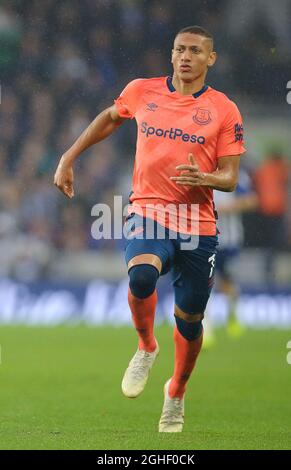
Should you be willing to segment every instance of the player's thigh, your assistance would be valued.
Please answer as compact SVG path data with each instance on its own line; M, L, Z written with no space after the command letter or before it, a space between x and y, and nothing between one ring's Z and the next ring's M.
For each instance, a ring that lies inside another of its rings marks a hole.
M172 269L172 284L174 288L175 302L176 307L186 314L193 315L203 315L214 283L216 250L217 242L214 236L206 250L199 248L192 251L180 251L175 259L175 263Z
M174 258L174 249L170 240L162 239L147 239L144 233L145 221L141 216L135 215L127 221L128 222L125 232L126 237L125 254L125 260L129 271L134 266L140 264L150 264L156 267L160 275L166 274L170 270L172 262Z

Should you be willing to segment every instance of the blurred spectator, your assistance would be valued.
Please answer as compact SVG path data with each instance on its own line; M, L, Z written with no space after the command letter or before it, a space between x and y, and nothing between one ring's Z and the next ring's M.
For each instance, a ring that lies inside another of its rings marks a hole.
M229 1L229 6L227 10L229 30L233 36L240 39L253 34L255 28L259 25L264 25L266 30L275 38L273 46L278 48L279 54L286 59L286 55L290 56L291 52L290 48L291 34L290 25L291 5L289 0L280 0L280 7L272 0L246 0L238 2Z
M280 250L286 248L287 240L286 215L288 200L288 173L289 167L282 154L279 150L275 150L267 155L264 161L257 169L255 175L255 184L259 202L259 216L258 227L260 227L260 236L263 246L267 248L266 269L267 282L272 283L274 274L274 255Z
M21 35L22 29L21 19L16 15L15 9L15 5L12 5L12 2L1 2L3 3L0 7L0 69L3 73L2 76L7 74L12 73L14 64L15 64L17 56L17 52Z

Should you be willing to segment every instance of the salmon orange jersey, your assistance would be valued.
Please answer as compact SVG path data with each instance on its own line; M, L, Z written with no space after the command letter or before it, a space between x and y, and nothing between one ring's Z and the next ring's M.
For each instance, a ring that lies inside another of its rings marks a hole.
M213 190L204 186L183 186L170 179L170 176L180 176L180 171L174 167L183 164L189 164L188 154L192 153L202 172L212 173L217 169L218 159L224 156L237 156L244 152L242 119L236 104L224 94L206 85L198 92L192 95L182 95L175 90L170 76L146 79L137 79L130 82L114 102L121 117L136 120L138 129L132 188L129 211L145 215L145 209L150 204L160 208L148 216L156 220L165 227L177 231L198 235L216 235L216 222L213 198ZM172 217L161 209L168 206L172 209L183 205L187 228L186 230L177 230L177 225ZM196 205L191 212L191 204Z

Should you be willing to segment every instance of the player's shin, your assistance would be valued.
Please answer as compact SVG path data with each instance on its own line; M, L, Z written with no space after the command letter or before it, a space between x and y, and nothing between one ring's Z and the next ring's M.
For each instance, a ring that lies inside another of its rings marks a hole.
M172 398L177 397L182 399L186 389L186 385L195 366L196 361L202 346L203 336L203 328L201 322L200 323L199 330L196 337L192 340L184 331L192 327L193 331L193 324L184 325L186 328L181 327L181 323L186 321L175 318L179 327L175 326L174 332L175 354L175 361L174 372L169 387L169 396Z
M157 302L157 293L156 288L151 295L145 298L139 298L134 296L129 287L128 292L128 300L132 315L133 322L139 337L139 342L138 347L148 352L153 352L156 348L156 341L154 335L154 323L155 313Z
M156 348L157 345L154 336L154 322L157 299L156 285L159 274L157 269L153 266L149 264L140 264L132 267L129 271L129 276L130 280L128 294L128 301L132 314L132 318L139 337L139 349L145 350L147 352L153 352Z

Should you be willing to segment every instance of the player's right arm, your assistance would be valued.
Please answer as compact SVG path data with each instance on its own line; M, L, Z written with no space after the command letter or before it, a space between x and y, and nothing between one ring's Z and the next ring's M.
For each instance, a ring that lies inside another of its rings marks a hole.
M112 134L115 129L119 127L126 118L120 117L116 105L114 104L107 108L100 113L83 132L74 143L62 156L59 162L54 178L54 183L64 194L70 198L74 197L73 179L74 181L73 168L73 163L83 151L95 144L103 140L111 134Z

